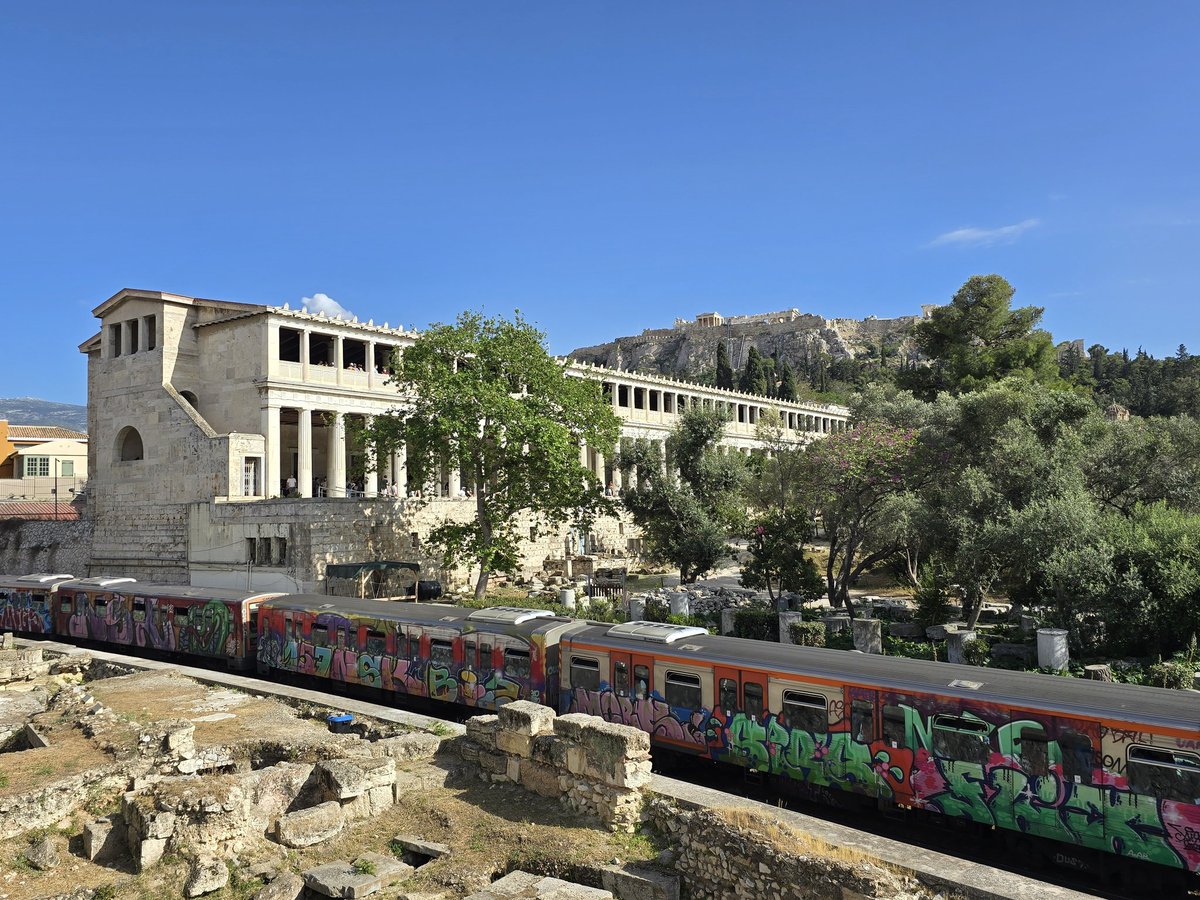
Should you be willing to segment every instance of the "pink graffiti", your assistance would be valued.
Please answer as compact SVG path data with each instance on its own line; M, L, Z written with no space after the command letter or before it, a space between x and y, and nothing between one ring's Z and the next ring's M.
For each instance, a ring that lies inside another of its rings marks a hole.
M1196 871L1200 866L1200 807L1191 804L1173 801L1162 801L1161 806L1161 814L1163 823L1166 829L1168 842L1185 862L1189 871Z
M574 692L571 711L596 715L608 721L628 725L639 729L659 738L685 743L690 743L702 748L706 746L703 712L697 711L687 722L682 722L673 715L669 704L652 698L637 699L630 697L619 697L611 691L596 692L579 689Z

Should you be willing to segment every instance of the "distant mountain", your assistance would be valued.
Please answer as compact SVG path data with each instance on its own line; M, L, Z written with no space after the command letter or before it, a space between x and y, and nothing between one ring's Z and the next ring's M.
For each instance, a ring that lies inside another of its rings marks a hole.
M6 419L13 425L56 425L79 431L87 431L87 410L86 406L48 401L29 397L22 398L0 398L0 419Z

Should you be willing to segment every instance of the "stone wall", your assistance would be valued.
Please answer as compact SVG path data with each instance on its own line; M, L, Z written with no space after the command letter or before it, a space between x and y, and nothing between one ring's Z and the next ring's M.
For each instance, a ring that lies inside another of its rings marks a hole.
M82 576L88 575L93 535L93 521L84 517L78 520L44 521L0 520L0 574L19 575L41 572L72 574Z
M683 881L683 896L692 900L724 900L731 897L754 897L763 900L850 900L854 898L903 898L907 900L935 896L913 878L878 863L861 853L841 850L794 832L763 816L737 810L687 809L662 798L651 798L646 805L646 821L667 838L673 854L673 864Z
M633 832L640 820L643 788L650 783L651 773L649 736L643 731L582 714L555 715L554 709L524 700L502 706L497 715L477 716L467 721L467 735L455 741L463 760L477 765L480 778L494 782L514 782L541 796L556 797L573 810L595 818L611 830Z

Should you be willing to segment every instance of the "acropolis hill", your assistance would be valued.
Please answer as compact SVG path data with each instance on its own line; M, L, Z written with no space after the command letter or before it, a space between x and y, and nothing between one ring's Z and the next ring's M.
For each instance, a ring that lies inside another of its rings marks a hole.
M766 358L775 354L801 372L823 354L832 359L851 358L877 354L882 343L889 354L904 358L915 354L907 334L923 316L907 316L895 318L831 319L793 309L783 311L726 317L714 312L698 314L693 321L676 319L673 328L645 329L640 335L621 337L603 344L576 349L569 354L572 358L613 368L698 379L715 372L717 344L724 342L734 369L742 367L751 346Z

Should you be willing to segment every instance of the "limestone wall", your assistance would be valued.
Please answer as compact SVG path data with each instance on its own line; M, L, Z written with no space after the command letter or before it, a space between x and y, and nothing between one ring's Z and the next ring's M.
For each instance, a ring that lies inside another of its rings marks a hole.
M502 706L497 714L468 719L466 736L456 741L462 759L477 765L480 778L494 782L514 782L541 796L556 797L572 809L595 818L611 830L632 832L639 824L643 789L651 780L649 735L643 731L583 714L556 715L552 708L522 700Z
M724 900L731 897L754 897L763 900L846 900L857 897L910 899L936 896L913 878L876 862L863 853L843 851L784 828L764 816L743 813L739 810L687 809L664 799L652 798L645 806L647 822L667 838L673 852L673 865L683 880L683 895L691 900Z
M0 520L0 575L22 575L37 572L53 572L83 576L88 574L93 533L93 520L85 518L78 520L42 521Z

